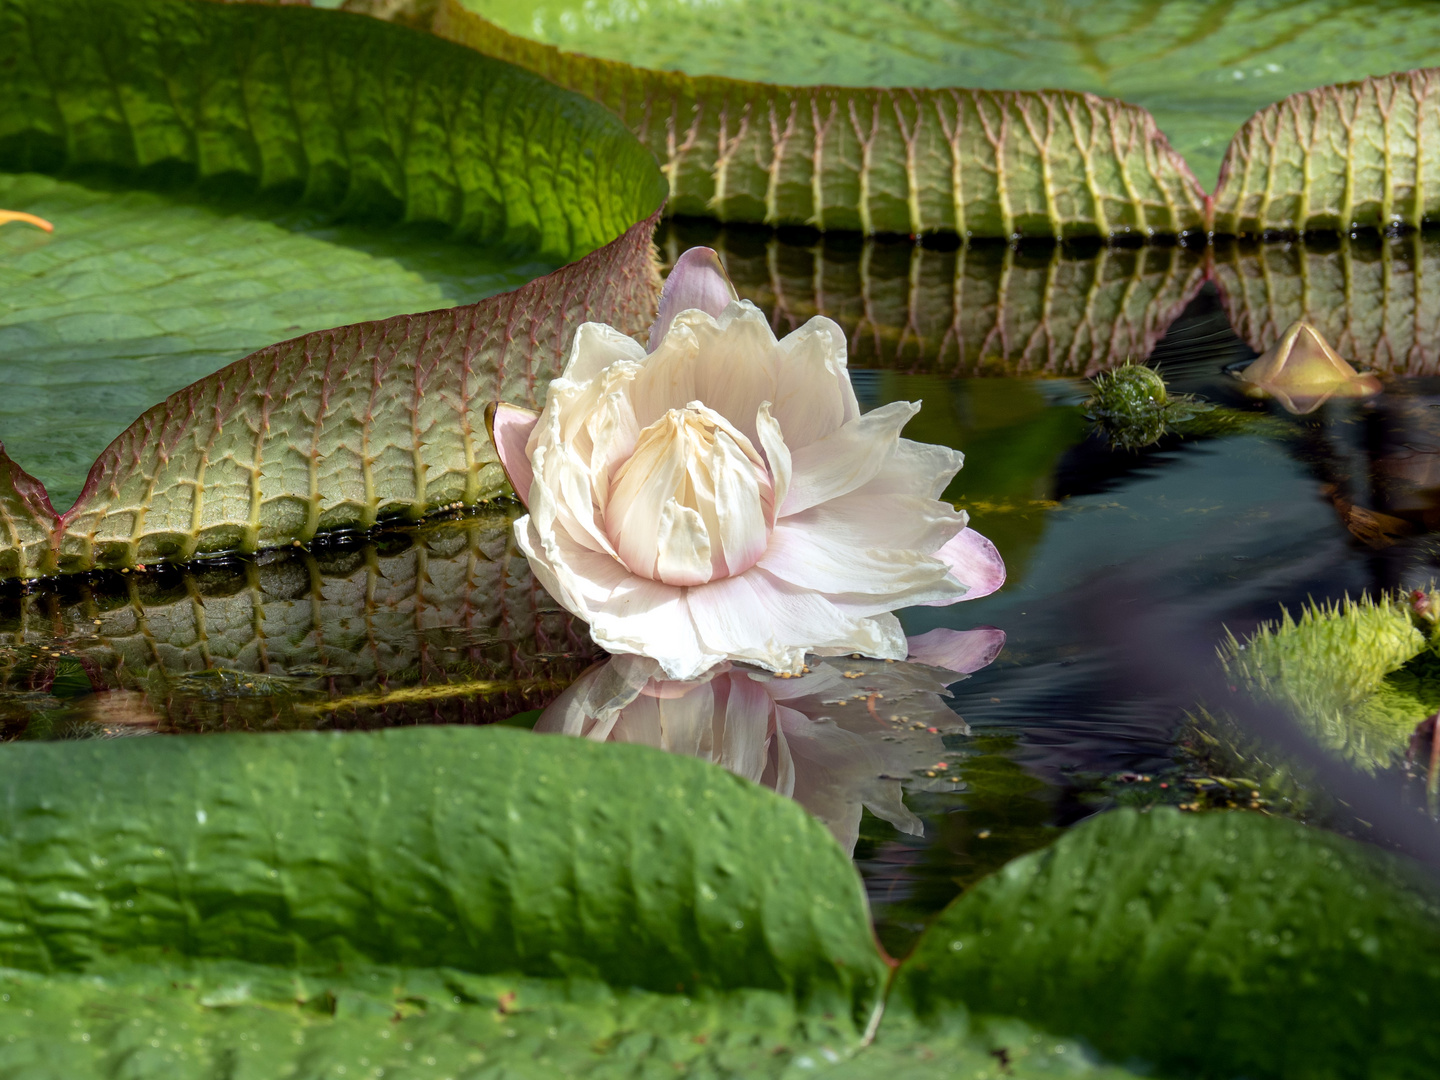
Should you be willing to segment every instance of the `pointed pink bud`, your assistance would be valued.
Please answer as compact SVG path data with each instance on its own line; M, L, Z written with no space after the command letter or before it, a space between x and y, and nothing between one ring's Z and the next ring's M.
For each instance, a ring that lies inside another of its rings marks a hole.
M694 247L680 255L665 281L660 300L657 318L650 331L647 351L653 352L668 331L676 316L684 310L697 309L717 318L738 296L716 252L709 247Z
M539 418L539 413L503 402L489 404L486 411L487 428L505 474L520 501L528 507L530 490L533 480L533 471L528 452L528 440Z
M1310 324L1302 320L1292 324L1278 342L1239 374L1242 381L1251 384L1257 396L1272 395L1289 412L1302 415L1313 411L1332 397L1366 397L1382 392L1381 382L1374 374L1358 372L1340 356Z
M922 606L944 606L961 601L976 599L993 593L1003 585L1006 578L1006 567L992 541L967 526L933 555L949 566L951 575L968 588L966 594L953 600L934 601Z
M983 626L967 631L938 628L923 634L908 638L909 660L966 674L980 670L994 661L1005 645L1006 635L1004 631L991 626Z

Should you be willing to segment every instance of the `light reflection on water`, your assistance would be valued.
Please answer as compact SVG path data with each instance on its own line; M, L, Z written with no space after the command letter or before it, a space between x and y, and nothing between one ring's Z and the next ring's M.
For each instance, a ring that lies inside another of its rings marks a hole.
M854 846L886 947L896 956L960 888L1115 801L1180 801L1185 797L1175 738L1179 717L1129 687L1124 662L1085 631L1089 596L1156 601L1207 636L1246 631L1279 605L1428 581L1440 558L1440 379L1397 380L1370 402L1333 402L1302 418L1245 399L1224 368L1256 351L1232 332L1227 315L1243 311L1246 328L1270 326L1337 293L1296 290L1272 272L1287 260L1357 281L1379 264L1394 287L1389 315L1352 297L1342 315L1357 342L1391 341L1409 324L1406 357L1424 359L1431 305L1400 244L1360 246L1234 252L1230 267L1257 269L1249 289L1222 293L1192 275L1198 256L1177 248L1108 253L1090 264L1069 252L967 254L899 246L782 245L770 237L725 233L727 260L741 290L761 300L782 332L821 309L842 319L860 364L853 381L865 408L904 398L926 403L907 435L963 449L968 461L948 493L1005 554L1011 577L1000 593L971 603L905 613L907 632L996 624L1010 636L998 662L955 686L953 703L927 702L969 723L969 736L938 722L893 732L858 700L823 712L831 728L785 730L775 695L730 724L731 676L694 710L635 710L607 734L707 756L799 798ZM509 537L514 508L312 552L286 551L228 564L71 580L8 594L0 604L0 718L8 738L509 720L530 724L598 655L580 627L542 594ZM1080 415L1088 385L1079 376L1159 337L1156 318L1104 324L1053 309L1081 281L1099 311L1117 297L1193 300L1150 357L1176 389L1269 419L1220 438L1164 441L1146 452L1113 452ZM1024 344L1018 353L991 352L998 365L1070 373L1062 379L952 377L952 371L995 370L972 346L985 326L1019 328L988 340ZM982 277L994 302L971 319L972 282ZM1396 313L1409 295L1410 324Z

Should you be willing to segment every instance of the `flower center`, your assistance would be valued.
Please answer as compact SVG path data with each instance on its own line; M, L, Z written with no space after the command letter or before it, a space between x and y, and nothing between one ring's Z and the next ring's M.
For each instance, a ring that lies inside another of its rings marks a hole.
M747 437L717 413L695 400L682 409L671 409L639 434L633 454L614 472L604 512L605 531L624 563L633 573L671 585L695 585L741 573L755 563L766 550L775 494L768 468Z

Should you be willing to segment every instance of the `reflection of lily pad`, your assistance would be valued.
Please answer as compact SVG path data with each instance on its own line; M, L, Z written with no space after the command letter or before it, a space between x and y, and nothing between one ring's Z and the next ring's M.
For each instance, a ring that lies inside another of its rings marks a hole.
M87 584L76 593L39 589L12 600L0 629L0 646L5 653L0 715L10 734L64 734L29 729L35 692L54 691L58 678L78 676L84 691L141 691L169 731L310 727L360 727L407 722L475 722L502 718L553 698L595 655L587 633L540 591L512 539L513 512L500 511L318 552L284 551L260 561L118 576ZM89 706L77 702L71 714L85 722Z
M898 240L849 241L829 236L809 243L777 234L686 222L670 224L661 241L670 263L689 246L701 244L717 248L740 295L761 306L781 334L820 314L833 319L846 331L851 366L952 375L1089 376L1133 358L1146 358L1203 283L1203 263L1199 255L1179 246L1074 251L1058 245L1037 252L996 245L938 249Z

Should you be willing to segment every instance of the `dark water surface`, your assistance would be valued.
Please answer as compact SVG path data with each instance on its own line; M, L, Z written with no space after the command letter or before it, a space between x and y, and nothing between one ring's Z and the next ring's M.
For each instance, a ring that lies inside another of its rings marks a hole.
M1226 626L1242 634L1283 605L1429 581L1440 551L1440 379L1433 378L1440 298L1430 242L1409 237L1251 250L938 248L727 231L680 223L661 245L671 256L701 240L722 250L741 293L761 303L782 333L820 311L838 318L851 337L857 392L866 408L903 398L925 402L907 435L963 449L968 463L948 493L999 546L1011 575L1000 593L967 604L905 613L908 632L993 624L1009 636L998 662L955 686L954 707L972 732L934 736L948 773L919 767L901 780L924 835L909 835L866 811L855 851L887 949L903 954L923 925L972 880L1116 802L1187 802L1201 776L1176 741L1183 715L1135 690L1133 659L1093 633L1094 605L1161 604L1167 615L1217 642ZM526 724L599 655L584 630L539 589L509 536L517 507L492 508L417 529L249 559L12 588L0 601L0 721L8 738L96 737L167 732L341 728L444 722ZM1303 417L1245 399L1225 367L1251 357L1290 317L1324 317L1360 364L1415 373L1370 402L1336 402ZM1091 375L1130 356L1158 366L1172 386L1242 412L1221 434L1167 439L1143 452L1114 451L1081 414Z

